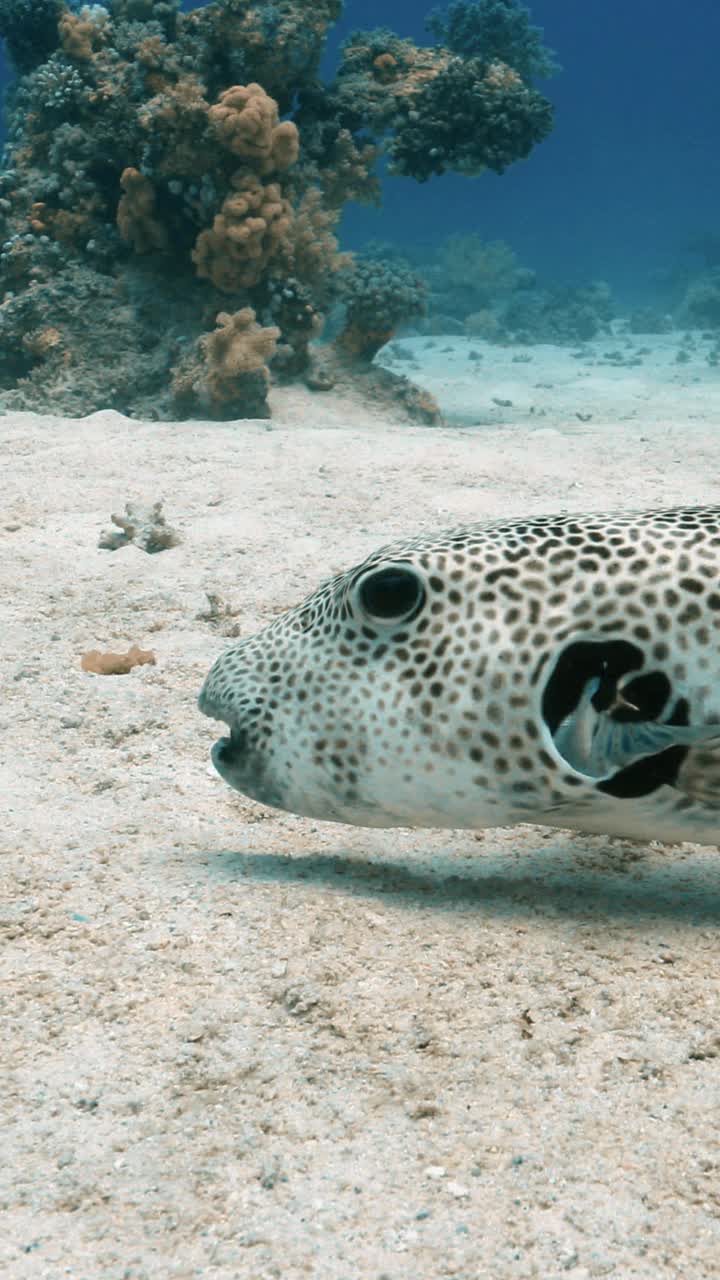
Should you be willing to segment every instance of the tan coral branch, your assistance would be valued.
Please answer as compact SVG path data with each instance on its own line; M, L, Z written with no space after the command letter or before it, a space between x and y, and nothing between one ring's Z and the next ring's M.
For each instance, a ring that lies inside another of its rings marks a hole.
M255 313L252 308L246 307L232 314L223 311L217 315L217 328L203 339L202 345L206 363L206 383L212 401L218 404L228 402L237 396L243 375L264 372L267 378L266 388L269 384L269 375L266 366L274 353L281 331L274 327L263 327L256 322Z
M129 167L123 171L120 182L124 193L119 202L117 213L117 224L121 235L140 254L167 248L168 239L166 231L155 215L155 190L152 182L137 169Z
M223 292L233 292L256 285L262 278L268 265L280 252L288 236L293 219L292 207L277 183L263 184L256 175L241 171L232 178L236 191L226 198L211 227L200 233L191 256L200 277L209 279Z
M251 83L247 85L235 85L224 91L217 102L209 111L209 119L223 145L234 154L248 161L262 174L286 169L297 160L299 152L299 134L296 126L290 121L279 122L278 105L259 84Z

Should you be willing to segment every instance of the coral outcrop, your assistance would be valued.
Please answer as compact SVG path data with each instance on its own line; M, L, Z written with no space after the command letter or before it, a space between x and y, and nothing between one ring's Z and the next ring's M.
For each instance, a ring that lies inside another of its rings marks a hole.
M689 283L680 307L680 318L690 325L700 326L709 329L720 329L720 269L716 268L704 273Z
M426 307L426 289L423 281L401 262L378 258L357 261L343 278L341 292L345 313L344 325L336 340L336 346L346 358L369 363L378 350L394 336L398 326L424 314Z
M340 14L341 0L216 1L184 14L177 0L105 0L102 5L63 0L0 0L0 29L17 75L8 101L9 142L0 181L0 406L47 409L74 414L109 406L129 414L162 417L209 413L225 417L266 414L269 379L305 378L312 387L328 386L312 347L328 310L344 301L348 324L335 352L365 371L372 354L403 319L417 312L408 281L396 281L381 298L365 267L337 249L336 223L347 200L378 200L377 159L386 152L395 170L422 180L450 169L465 173L502 168L529 153L551 128L551 108L512 59L519 42L467 53L456 47L421 48L385 29L353 35L345 46L336 78L324 84L318 72L328 30ZM478 0L489 15L500 0ZM378 308L361 302L375 291Z
M222 312L217 315L215 330L198 341L196 353L175 371L173 385L174 401L184 417L194 411L203 416L225 419L236 417L269 417L267 398L270 382L268 364L275 351L280 328L264 327L257 323L253 309L246 307L233 314Z
M553 53L542 44L543 31L531 23L529 10L517 0L452 0L446 10L436 9L428 15L426 26L439 42L454 54L469 57L480 57L492 62L501 62L511 67L527 84L537 77L547 77L559 70Z

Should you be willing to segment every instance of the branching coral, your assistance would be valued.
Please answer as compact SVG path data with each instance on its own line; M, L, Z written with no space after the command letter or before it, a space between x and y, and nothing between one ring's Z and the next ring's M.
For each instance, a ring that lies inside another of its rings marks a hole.
M513 162L528 155L535 145L548 135L552 126L552 107L540 94L526 86L518 74L502 63L487 64L476 59L452 58L438 75L414 95L395 131L389 147L392 171L422 181L451 169L469 176L477 175L487 168L500 174Z
M289 111L297 91L319 80L319 67L328 30L342 12L342 0L313 0L312 5L303 0L275 0L270 4L251 4L241 0L215 0L205 7L196 9L182 18L182 29L190 38L195 54L195 63L202 63L209 94L215 96L233 82L257 81L279 104L282 115Z
M575 343L589 340L602 333L607 333L614 314L614 308L609 287L605 282L599 281L581 287L536 288L513 295L502 312L501 319L504 332L516 341L529 342Z
M359 119L369 120L376 136L382 136L391 160L391 171L425 181L429 176L452 170L473 176L488 168L500 174L510 163L527 156L552 128L552 108L545 98L525 83L520 73L507 63L487 58L454 56L446 49L420 49L383 28L373 32L353 34L343 47L343 58L333 95L340 118L356 130Z
M151 71L147 78L148 87L158 87L158 91L141 106L138 113L138 120L143 132L141 162L146 169L160 179L177 180L181 174L185 179L201 179L208 169L209 127L209 110L202 83L194 73L181 74L174 83L165 83L161 75L157 80ZM153 46L144 53L149 66L154 65L153 50L159 51ZM165 47L160 41L160 50Z
M515 0L452 0L446 10L436 9L431 12L426 23L428 30L447 48L454 54L466 57L478 57L487 62L501 62L510 66L526 83L537 77L548 77L559 69L552 53L542 43L543 30L531 24L529 10Z
M123 193L118 205L117 222L119 230L124 239L131 244L137 253L144 253L167 248L167 235L165 229L158 219L155 210L156 197L153 183L135 168L129 167L123 171L120 181Z
M81 63L90 61L96 48L102 43L103 29L106 19L105 13L99 21L97 13L87 8L79 16L68 12L62 14L58 26L62 49L70 59Z
M521 268L516 255L510 246L503 241L485 241L476 233L456 233L448 237L440 246L437 253L437 265L431 274L436 290L446 295L453 294L468 301L463 310L477 310L520 287L529 283L528 272ZM457 313L457 304L449 308L453 313Z
M425 312L425 283L401 262L378 258L358 261L343 280L341 295L345 305L345 324L336 342L337 348L345 355L354 360L369 362L376 353L394 334L400 325Z
M689 284L681 306L681 314L691 324L713 329L720 328L720 269L715 269L707 272Z
M113 0L87 5L75 0L0 0L0 28L19 76L10 96L8 161L0 179L0 386L4 406L86 413L109 403L128 412L157 414L264 411L269 363L281 377L310 376L311 340L321 329L323 316L343 292L348 320L341 346L362 365L402 320L417 312L416 285L399 278L384 290L363 263L344 287L350 260L339 252L334 230L346 201L378 199L377 159L388 152L395 170L423 180L434 173L504 167L527 152L550 128L550 106L523 81L523 69L504 60L470 59L447 48L422 48L384 28L350 38L336 79L325 84L318 70L328 29L340 14L342 0L274 0L269 4L216 0L185 14L178 0ZM63 335L53 348L23 344L26 333ZM259 351L266 353L251 369L232 365L240 350ZM226 317L214 334L206 332L218 313Z
M115 551L131 543L137 546L149 554L155 554L178 545L183 540L178 531L168 524L162 510L163 502L159 500L150 505L134 502L125 503L125 515L112 514L111 518L114 528L105 530L101 535L98 542L100 548Z

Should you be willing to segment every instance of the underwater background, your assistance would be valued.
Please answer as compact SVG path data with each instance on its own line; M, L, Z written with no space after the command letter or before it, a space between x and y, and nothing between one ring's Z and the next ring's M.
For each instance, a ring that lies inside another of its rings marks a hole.
M561 67L558 74L539 84L556 109L553 132L526 160L510 167L502 176L486 173L473 181L450 174L430 181L422 190L405 178L385 182L381 214L351 207L342 224L352 248L370 234L402 239L435 240L448 230L477 231L485 237L507 239L524 264L563 281L605 278L620 298L644 301L654 294L655 275L685 256L694 237L718 229L720 201L720 78L716 61L720 40L720 7L712 0L694 0L682 6L667 0L534 0L529 9ZM357 26L389 25L423 43L428 41L424 5L408 0L388 4L378 0L349 0L333 39Z
M592 0L581 5L555 0L453 0L437 5L371 0L284 0L258 5L245 0L102 0L0 0L6 133L0 189L0 406L85 413L107 405L128 414L236 419L267 415L269 386L301 381L313 391L351 386L426 422L439 421L440 409L396 379L371 373L391 337L445 335L504 345L575 344L611 337L696 330L706 335L708 364L720 364L720 179L717 159L719 8L702 0L683 9L649 0Z
M720 115L720 78L717 71L717 50L720 45L720 7L712 0L694 0L682 6L664 0L532 0L531 19L543 28L545 43L555 52L561 71L540 85L556 109L553 134L526 159L499 177L489 172L472 181L450 173L421 187L401 176L385 181L381 211L350 205L342 219L342 245L357 249L370 237L418 243L435 242L450 230L475 231L490 239L505 238L526 266L569 282L602 277L618 296L637 301L652 297L655 274L686 255L693 237L717 227L720 202L720 157L717 138ZM346 0L343 15L329 35L322 71L332 75L341 41L353 30L387 26L421 44L433 43L424 22L431 5L409 0ZM12 75L4 52L0 66L3 91ZM201 6L185 0L185 11Z

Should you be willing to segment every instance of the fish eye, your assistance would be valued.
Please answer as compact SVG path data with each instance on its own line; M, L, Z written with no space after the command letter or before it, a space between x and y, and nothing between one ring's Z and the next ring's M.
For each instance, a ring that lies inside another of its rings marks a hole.
M381 622L407 622L418 613L425 599L425 589L421 579L412 569L398 565L371 571L360 580L356 587L356 599L363 613L371 620Z

